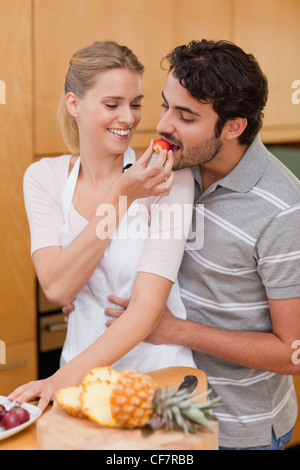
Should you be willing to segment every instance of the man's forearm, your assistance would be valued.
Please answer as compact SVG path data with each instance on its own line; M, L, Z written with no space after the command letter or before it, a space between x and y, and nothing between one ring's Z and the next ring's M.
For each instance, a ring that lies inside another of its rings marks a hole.
M293 363L292 358L293 353L292 344L286 344L272 333L235 331L224 330L185 320L179 319L173 317L172 326L165 330L165 342L170 343L176 343L202 353L249 368L271 371L276 373L296 375L300 373L299 369L299 365Z

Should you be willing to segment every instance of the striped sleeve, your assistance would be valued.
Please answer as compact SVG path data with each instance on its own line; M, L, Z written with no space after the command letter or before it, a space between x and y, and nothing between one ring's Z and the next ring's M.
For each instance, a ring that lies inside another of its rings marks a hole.
M298 297L300 296L300 204L297 204L279 213L271 222L260 237L257 243L258 271L261 277L267 293L268 298L276 299Z

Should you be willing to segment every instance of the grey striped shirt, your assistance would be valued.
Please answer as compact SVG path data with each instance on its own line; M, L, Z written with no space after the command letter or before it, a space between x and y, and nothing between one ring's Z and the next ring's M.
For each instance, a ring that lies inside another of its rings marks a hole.
M241 160L230 174L211 186L201 195L201 179L199 167L194 167L195 193L194 222L198 211L204 213L204 243L202 248L194 250L192 246L185 252L179 276L182 297L190 320L219 328L240 331L256 331L271 332L272 328L267 298L278 299L300 297L300 182L278 159L268 152L258 135ZM278 438L288 432L296 422L297 404L292 377L243 367L194 351L197 366L207 374L209 385L215 395L221 396L224 406L215 410L215 414L219 421L219 445L226 447L246 447L270 444L272 426ZM193 225L193 232L198 228Z

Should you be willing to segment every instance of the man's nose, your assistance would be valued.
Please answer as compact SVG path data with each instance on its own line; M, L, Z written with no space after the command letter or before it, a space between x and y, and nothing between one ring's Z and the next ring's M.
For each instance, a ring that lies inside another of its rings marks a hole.
M173 125L172 120L168 112L166 112L161 114L157 127L158 134L159 133L164 133L173 134L175 130L174 123Z

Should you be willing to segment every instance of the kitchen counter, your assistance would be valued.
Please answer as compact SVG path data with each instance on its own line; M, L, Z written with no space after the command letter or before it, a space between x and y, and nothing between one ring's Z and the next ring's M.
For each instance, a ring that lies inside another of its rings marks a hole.
M30 450L44 450L39 448L38 444L37 433L37 421L30 426L22 431L0 442L0 451L5 450L11 451L14 450L19 450L23 451ZM217 450L217 437L218 433L217 424L214 422L213 426L215 430L210 441L211 443L202 448L204 450ZM176 446L174 447L170 447L170 449L176 450ZM49 406L49 409L45 413L53 408ZM206 441L207 439L207 432L206 435ZM191 451L193 448L191 446Z
M218 422L212 422L213 432L205 428L198 433L185 436L181 431L169 431L159 430L145 438L141 429L127 430L122 430L118 428L104 428L89 420L80 419L69 415L55 403L47 408L40 418L22 431L0 442L0 450L84 450L139 449L154 449L161 450L168 449L179 450L183 449L206 450L216 450L218 446ZM207 383L205 373L196 369L179 367L163 369L149 373L160 386L166 385L170 388L178 387L186 375L196 375L198 379L197 395L207 390Z
M0 450L38 450L37 443L37 421L36 421L22 431L5 439L0 441ZM44 414L52 409L52 405L45 410Z

